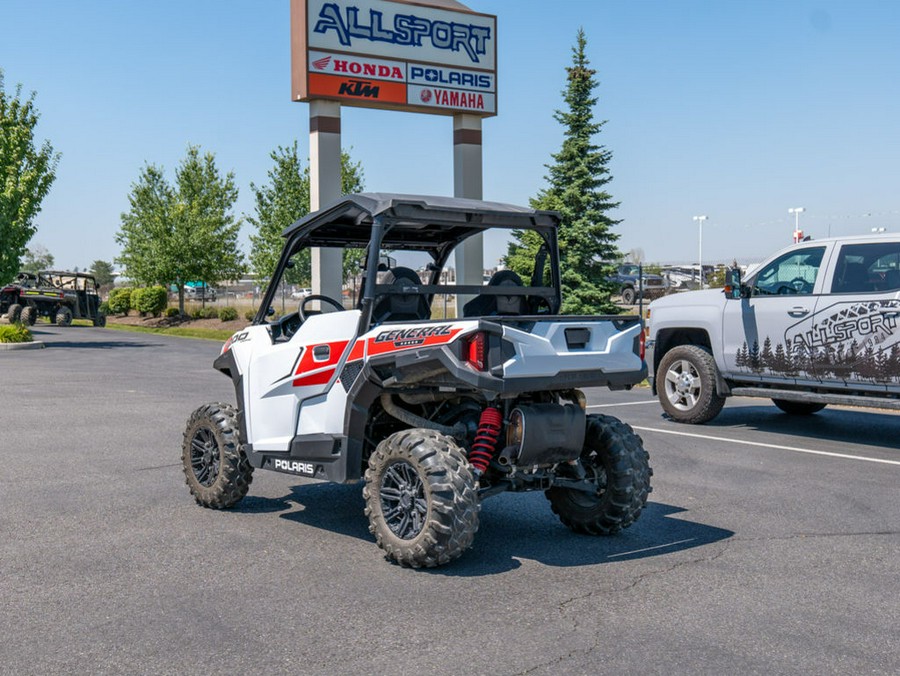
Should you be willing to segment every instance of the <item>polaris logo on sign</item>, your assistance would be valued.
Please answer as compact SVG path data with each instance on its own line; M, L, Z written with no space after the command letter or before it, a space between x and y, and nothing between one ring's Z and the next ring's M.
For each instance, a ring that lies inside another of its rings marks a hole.
M459 89L465 89L483 91L493 91L494 87L493 74L455 69L441 68L415 64L410 64L408 82L412 84L447 86Z

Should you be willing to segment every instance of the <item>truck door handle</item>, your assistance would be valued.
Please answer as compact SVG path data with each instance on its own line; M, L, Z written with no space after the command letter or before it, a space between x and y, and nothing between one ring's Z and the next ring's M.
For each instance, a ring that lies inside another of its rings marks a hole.
M789 310L788 311L789 316L794 317L802 317L810 313L808 308L801 307L797 306L799 307L794 307Z

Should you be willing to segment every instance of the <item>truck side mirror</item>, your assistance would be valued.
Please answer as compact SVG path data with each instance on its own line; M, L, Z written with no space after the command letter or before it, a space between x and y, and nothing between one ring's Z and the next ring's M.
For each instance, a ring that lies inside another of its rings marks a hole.
M725 273L725 279L724 292L727 298L739 299L742 297L741 280L741 275L740 268L728 268Z

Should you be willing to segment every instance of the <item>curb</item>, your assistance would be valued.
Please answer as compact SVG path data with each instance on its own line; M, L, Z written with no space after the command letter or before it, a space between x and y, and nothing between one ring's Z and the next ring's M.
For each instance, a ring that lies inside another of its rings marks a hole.
M43 349L46 345L41 341L31 341L33 342L17 343L0 343L0 351L7 350Z

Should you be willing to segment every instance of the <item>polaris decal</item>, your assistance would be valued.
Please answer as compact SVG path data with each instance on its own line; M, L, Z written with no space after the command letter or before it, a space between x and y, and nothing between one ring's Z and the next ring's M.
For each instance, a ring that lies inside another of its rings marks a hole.
M283 472L295 474L308 477L315 477L317 468L313 463L283 459L275 459L271 461L272 469Z

